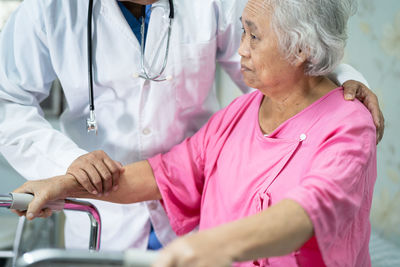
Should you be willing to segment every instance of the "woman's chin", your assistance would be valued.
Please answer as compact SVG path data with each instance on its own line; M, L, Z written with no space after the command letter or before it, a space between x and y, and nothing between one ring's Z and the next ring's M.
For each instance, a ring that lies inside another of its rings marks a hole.
M245 74L243 74L243 80L245 84L249 87L253 88L257 88L256 82L254 78L249 77Z

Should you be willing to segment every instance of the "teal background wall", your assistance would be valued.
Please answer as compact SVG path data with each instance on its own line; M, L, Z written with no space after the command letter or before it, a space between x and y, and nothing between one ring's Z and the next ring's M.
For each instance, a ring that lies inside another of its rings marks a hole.
M373 206L371 216L372 223L376 231L386 238L400 245L400 123L400 0L361 0L359 6L358 14L351 19L349 27L349 38L346 52L345 61L363 73L378 96L386 121L385 133L382 141L378 146L378 177L374 194Z

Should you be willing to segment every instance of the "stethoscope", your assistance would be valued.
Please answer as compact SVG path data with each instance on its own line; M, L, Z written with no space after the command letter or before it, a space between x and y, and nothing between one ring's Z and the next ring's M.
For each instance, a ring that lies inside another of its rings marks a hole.
M167 37L167 41L163 63L161 68L158 74L152 75L152 70L145 67L145 57L144 53L145 43L145 6L142 7L141 30L141 39L140 46L141 48L140 73L137 73L133 76L147 80L156 82L160 82L172 79L172 76L163 76L164 71L168 60L169 48L172 24L172 20L174 19L174 11L173 0L168 0L170 13L169 14L169 20ZM88 77L89 99L89 116L86 121L87 123L87 131L89 132L94 131L97 135L98 128L95 113L93 86L93 69L92 62L93 64L92 43L92 22L93 0L89 0L88 12L87 33L88 66Z

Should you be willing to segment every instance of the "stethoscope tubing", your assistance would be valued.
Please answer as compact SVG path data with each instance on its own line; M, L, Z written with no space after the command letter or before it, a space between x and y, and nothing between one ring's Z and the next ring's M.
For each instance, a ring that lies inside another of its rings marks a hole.
M88 8L87 31L87 42L88 64L88 77L89 99L89 112L90 116L87 120L87 128L88 132L94 130L95 130L97 135L97 125L95 115L94 95L93 82L93 60L92 37L92 31L93 9L93 0L89 0ZM169 0L169 10L170 8L169 18L168 33L165 55L162 67L159 74L152 76L148 73L152 72L145 69L144 62L144 39L145 31L144 33L145 17L145 8L143 8L141 31L141 70L142 74L138 74L138 77L148 80L159 82L164 81L169 79L167 78L160 78L165 70L168 59L172 21L174 18L175 13L174 9L173 0Z

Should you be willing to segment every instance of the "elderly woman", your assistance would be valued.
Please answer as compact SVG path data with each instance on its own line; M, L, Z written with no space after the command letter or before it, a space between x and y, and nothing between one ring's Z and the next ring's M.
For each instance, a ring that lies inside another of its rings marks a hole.
M215 114L200 131L167 153L125 167L117 190L103 196L96 196L86 191L71 174L25 184L16 191L33 193L35 197L28 210L28 218L48 215L50 211L41 209L48 200L69 197L87 197L122 203L160 199L177 234L184 235L199 225L199 232L179 238L164 249L156 266L229 266L233 263L237 266L371 266L368 247L370 232L369 216L374 182L376 178L376 163L375 128L370 114L359 101L349 102L343 99L342 90L324 76L332 70L342 57L346 38L346 23L353 9L353 0L249 0L242 17L243 35L239 52L242 58L242 71L245 82L258 91L239 97L226 108Z

